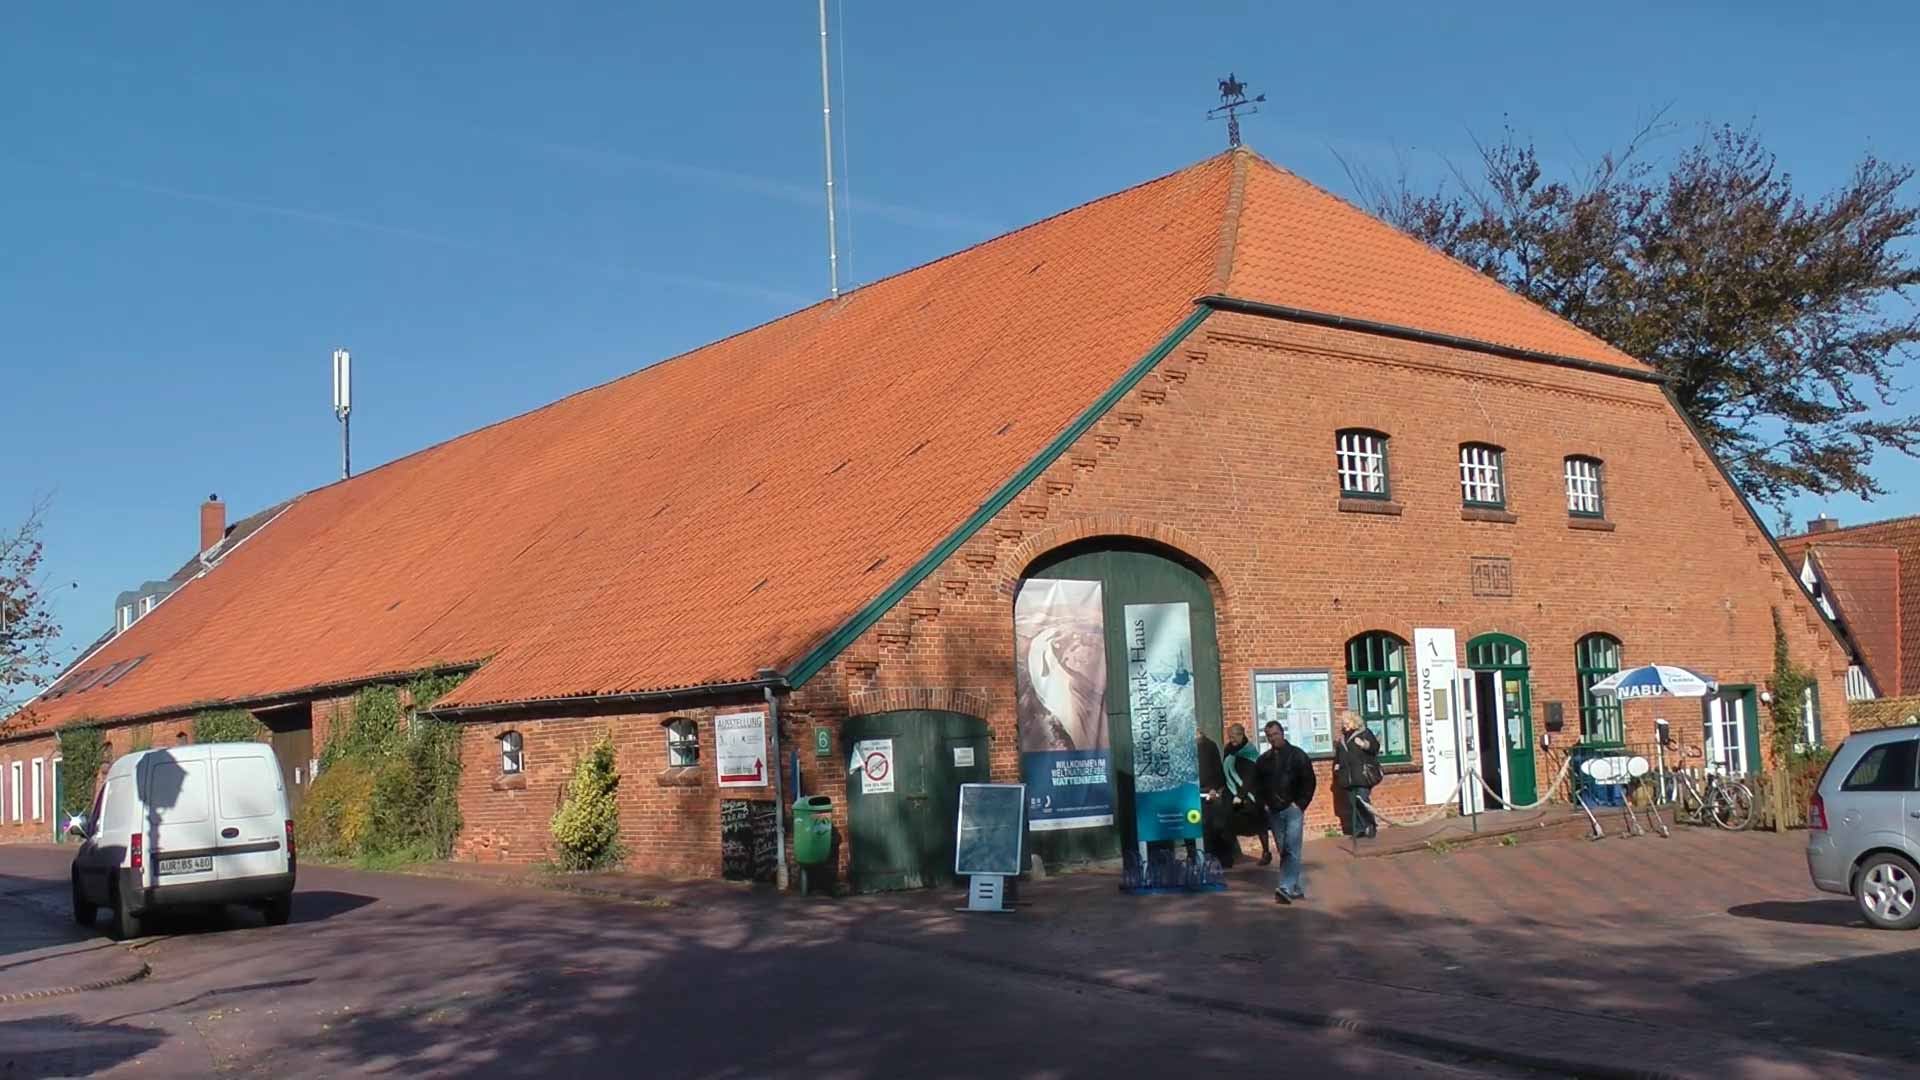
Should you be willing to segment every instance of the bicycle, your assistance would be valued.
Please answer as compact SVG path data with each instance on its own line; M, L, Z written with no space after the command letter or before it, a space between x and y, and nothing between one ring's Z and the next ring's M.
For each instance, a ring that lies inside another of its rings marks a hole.
M1647 779L1651 782L1652 812L1658 822L1658 806L1674 806L1676 821L1699 825L1711 824L1729 831L1744 831L1753 825L1755 797L1751 789L1743 782L1719 770L1696 766L1670 767L1663 762ZM1688 756L1699 756L1697 748L1687 748Z

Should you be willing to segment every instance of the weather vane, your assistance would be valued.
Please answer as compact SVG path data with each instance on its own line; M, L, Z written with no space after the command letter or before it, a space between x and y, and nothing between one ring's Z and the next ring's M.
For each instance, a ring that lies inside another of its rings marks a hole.
M1257 104L1265 101L1264 93L1248 99L1246 86L1231 72L1225 79L1219 80L1218 85L1222 104L1208 111L1209 119L1218 119L1224 116L1228 122L1228 138L1230 148L1241 146L1239 122L1240 109L1250 115L1258 112Z

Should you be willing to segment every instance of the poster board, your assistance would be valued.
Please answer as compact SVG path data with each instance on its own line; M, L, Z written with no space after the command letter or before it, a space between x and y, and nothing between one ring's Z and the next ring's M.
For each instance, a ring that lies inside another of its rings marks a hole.
M1035 578L1023 582L1015 602L1016 711L1022 778L1028 788L1028 814L1034 831L1077 829L1112 825L1114 820L1107 704L1108 681L1103 584L1098 581Z
M1197 723L1190 610L1186 602L1125 605L1123 609L1127 643L1128 700L1133 744L1136 837L1145 842L1199 838L1201 818L1196 737Z
M993 875L1016 876L1021 872L1024 858L1026 784L965 783L961 785L956 824L955 874L960 875Z
M727 880L762 882L774 882L777 875L777 850L780 819L776 803L766 800L728 799L720 803L722 877Z
M1452 628L1415 628L1413 638L1424 799L1429 806L1445 802L1459 790L1461 773L1460 748L1457 638Z
M1300 747L1312 758L1331 757L1336 739L1332 716L1331 675L1327 669L1313 670L1258 670L1253 673L1254 731L1257 744L1264 750L1264 727L1271 720L1283 725L1288 741Z
M713 719L715 754L718 785L723 788L764 787L770 784L766 738L766 714L761 711L718 714Z

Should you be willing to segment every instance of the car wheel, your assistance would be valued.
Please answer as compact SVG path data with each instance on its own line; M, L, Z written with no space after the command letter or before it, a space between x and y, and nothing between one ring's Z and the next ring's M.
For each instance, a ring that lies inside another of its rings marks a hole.
M114 936L123 941L141 937L144 931L143 919L131 911L123 899L116 885L110 895Z
M290 921L292 902L292 894L288 893L269 898L262 906L263 913L268 924L275 926L284 926Z
M1884 853L1872 856L1864 863L1855 878L1854 893L1862 913L1870 924L1881 929L1908 930L1920 925L1920 872L1913 863L1900 855Z
M92 927L97 913L97 907L86 900L78 872L72 873L72 910L75 923L83 927Z

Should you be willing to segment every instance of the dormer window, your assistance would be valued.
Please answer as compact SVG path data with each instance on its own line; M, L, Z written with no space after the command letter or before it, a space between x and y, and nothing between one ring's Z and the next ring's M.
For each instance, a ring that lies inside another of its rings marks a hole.
M117 632L126 632L137 619L136 607L133 603L119 606L117 613Z

